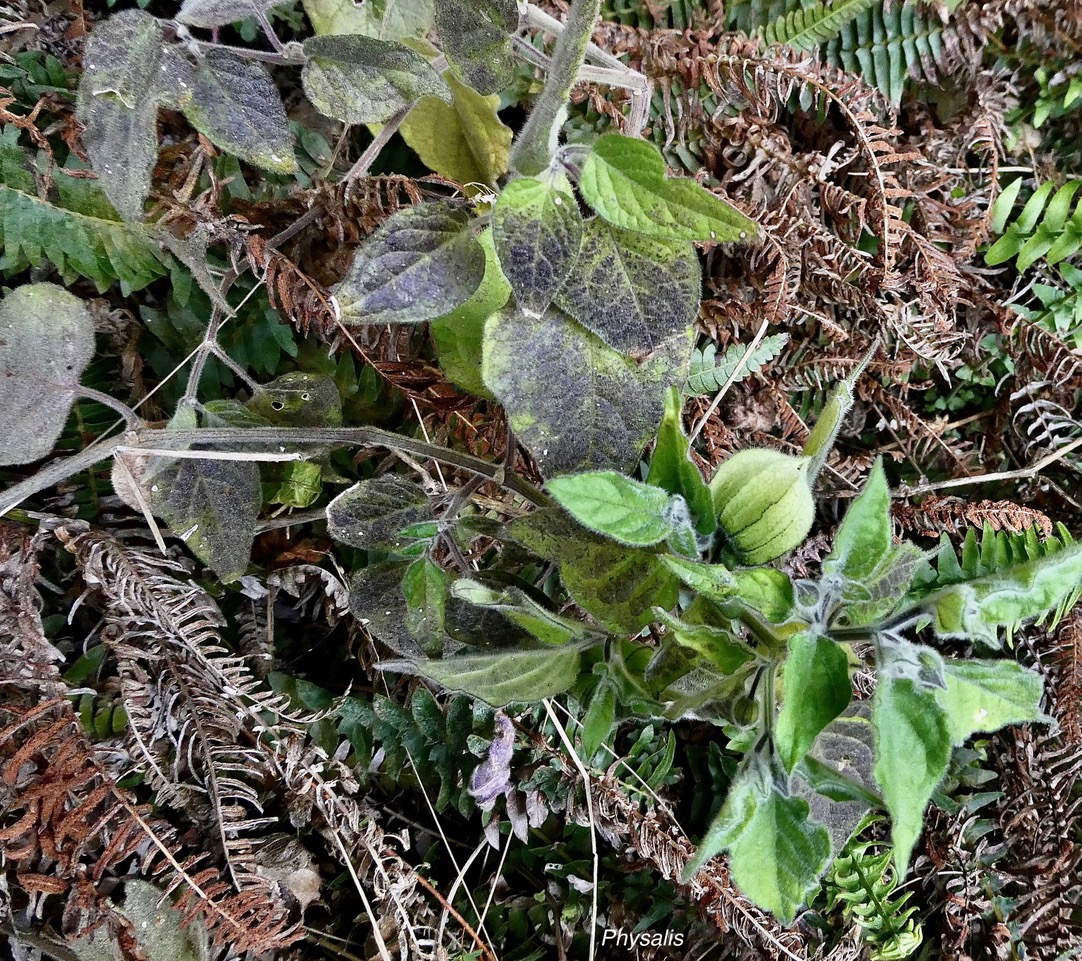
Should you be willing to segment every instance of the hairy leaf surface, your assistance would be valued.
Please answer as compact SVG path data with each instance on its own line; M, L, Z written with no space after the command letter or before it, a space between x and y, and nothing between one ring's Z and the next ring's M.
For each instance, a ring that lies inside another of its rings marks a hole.
M808 752L821 731L845 710L851 698L851 689L846 652L830 638L811 632L801 632L790 639L783 673L782 708L778 718L775 737L781 760L790 772Z
M600 216L615 227L669 240L736 242L753 239L759 233L756 223L709 192L694 180L665 177L665 161L656 147L645 141L610 133L599 138L584 163L579 185L585 199Z
M418 323L441 316L465 303L479 287L485 274L485 252L470 230L468 213L445 202L435 202L401 210L386 221L357 252L348 275L334 290L344 322L357 324Z
M283 4L286 0L184 0L176 16L179 22L191 26L203 28L215 28L237 22L258 13L265 14L274 7Z
M507 171L512 137L512 130L501 122L497 114L499 99L496 95L482 96L450 73L445 78L454 96L450 105L435 97L424 98L413 108L399 129L402 137L418 154L423 162L434 171L462 185L475 184L494 187L498 178Z
M383 40L401 40L409 38L423 38L433 26L433 0L393 0L383 4L371 2L359 4L351 0L303 0L303 5L317 35L336 35L357 34Z
M334 498L327 507L328 532L336 540L357 548L399 551L411 545L415 539L399 533L405 529L432 518L427 496L417 483L396 475L389 474L361 481Z
M689 241L666 240L614 228L599 217L586 222L579 256L557 298L558 305L612 347L626 354L653 350L694 321L701 292L701 270L694 248Z
M935 690L940 706L945 710L952 743L961 746L970 735L979 732L993 732L1006 725L1034 721L1040 717L1039 706L1043 688L1043 677L1013 660L993 660L972 659L958 661L946 660L943 667L947 688Z
M218 146L249 162L275 173L292 173L297 169L288 122L277 88L264 67L224 50L212 49L207 51L195 65L191 87L181 100L182 109L193 126Z
M666 393L664 414L656 439L647 477L647 483L661 487L673 494L681 494L695 520L699 534L708 535L716 529L716 520L711 493L697 466L689 457L689 441L682 424L681 394L675 386Z
M513 0L435 0L435 21L447 58L462 74L471 87L485 95L498 93L511 83L514 70L510 35L517 29L519 21L518 4Z
M549 492L579 523L595 532L631 546L651 546L665 539L674 529L669 510L670 495L660 488L639 482L613 471L594 471L554 478L547 485Z
M662 416L666 387L684 379L690 341L684 334L672 338L642 362L623 357L558 310L550 308L542 317L529 317L520 310L504 309L486 323L483 368L485 382L507 410L516 434L530 449L543 473L551 475L595 468L630 472Z
M525 310L539 315L548 307L578 258L583 232L582 218L568 178L562 174L544 178L520 178L513 181L501 192L492 213L493 238L501 269L511 284L517 302Z
M83 302L62 288L48 282L19 286L0 301L0 464L9 465L28 463L49 455L60 436L77 391L80 377L94 355L94 321Z
M427 95L449 102L453 99L450 89L437 71L420 55L402 44L356 35L313 37L303 44L308 59L302 71L302 82L306 95L323 114L350 124L381 123Z

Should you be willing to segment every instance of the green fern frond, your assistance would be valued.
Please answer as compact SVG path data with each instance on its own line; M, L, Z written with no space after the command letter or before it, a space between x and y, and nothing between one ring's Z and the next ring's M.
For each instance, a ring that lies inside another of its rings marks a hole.
M984 526L979 542L975 531L971 528L967 533L959 556L945 535L941 538L937 559L936 587L995 574L1013 566L1052 555L1075 543L1066 527L1059 523L1056 533L1042 539L1037 528L1033 526L1021 534L995 530L989 525Z
M940 61L944 51L944 25L937 19L926 17L912 0L890 5L878 4L846 22L827 46L824 57L831 64L861 75L866 81L881 91L895 106L899 105L907 78L928 81L934 79L934 65Z
M1042 257L1050 264L1056 264L1082 249L1082 196L1076 197L1082 180L1073 180L1057 188L1055 183L1046 180L1029 198L1018 217L1007 225L1021 186L1021 180L1016 180L1003 191L992 208L992 230L1002 235L985 254L987 265L996 266L1017 257L1016 266L1022 272Z
M696 20L701 20L706 11L706 0L662 0L658 2L644 3L640 0L602 0L601 15L603 20L648 30L661 29L672 29L683 30L693 26Z
M916 916L918 906L907 904L912 896L912 891L900 892L892 864L892 853L889 846L879 850L882 845L878 841L851 842L842 854L835 859L827 879L828 911L840 906L846 918L857 926L868 949L868 957L874 961L900 961L912 955L923 941L922 929Z
M729 379L742 361L746 350L745 346L738 344L730 346L719 361L716 355L716 343L710 342L701 350L694 351L685 390L687 396L699 396L712 394L721 388ZM788 334L765 336L743 366L736 383L757 372L776 357L788 342Z
M795 3L791 0L736 0L724 4L726 30L741 31L751 36L767 25L785 16L796 6L807 7L813 5L808 3Z
M834 38L846 24L867 11L881 0L838 0L828 6L823 2L810 9L796 10L780 16L762 29L761 36L767 44L785 44L797 50L810 51Z
M167 273L165 258L160 255L142 227L119 220L95 182L79 178L64 170L54 171L53 183L56 203L38 196L34 176L24 165L25 151L18 144L18 129L11 124L0 133L0 244L3 248L0 271L8 277L45 262L54 264L66 285L81 277L91 280L101 293L118 281L125 296L144 287Z

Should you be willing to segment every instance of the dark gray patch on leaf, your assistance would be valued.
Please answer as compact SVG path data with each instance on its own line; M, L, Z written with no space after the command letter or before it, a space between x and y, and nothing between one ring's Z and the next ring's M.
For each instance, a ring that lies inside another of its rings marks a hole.
M517 301L524 309L539 314L547 308L570 272L578 257L583 231L582 218L567 178L562 176L552 182L533 178L521 178L510 183L501 193L492 214L493 241L501 269L511 284Z
M435 21L447 57L475 90L485 95L499 92L512 81L514 67L510 35L518 28L519 20L518 8L515 0L435 0Z
M380 123L425 96L436 96L448 103L452 100L451 90L437 71L420 55L402 44L359 36L326 36L312 38L305 42L304 49L309 59L302 72L302 81L306 95L323 114L350 124Z
M272 172L287 174L297 170L288 122L278 90L265 68L259 64L223 50L210 49L194 67L191 89L180 105L194 128L218 146L242 159Z
M0 301L0 465L25 464L49 455L60 436L77 391L80 377L94 355L94 322L83 302L60 287L49 283L19 286Z
M586 223L579 256L556 299L559 306L612 347L624 353L651 351L695 320L701 291L701 270L694 247L689 241L668 241L616 229L597 217Z
M686 333L678 334L641 361L622 356L560 311L551 307L542 317L530 317L520 310L506 309L487 321L483 363L484 381L507 410L517 437L528 446L546 477L583 470L610 468L627 474L636 466L643 447L655 431L663 413L665 391L669 385L684 382L692 342Z
M286 0L184 0L176 17L177 21L186 25L204 28L211 28L223 26L242 20L257 13L265 13L274 7L282 4Z
M118 212L126 219L135 220L141 217L144 200L149 193L158 148L156 124L158 104L163 95L162 73L163 35L160 21L142 11L128 10L114 15L96 25L86 46L77 99L79 117L86 129L82 139L104 192Z
M468 213L442 201L409 208L393 215L358 249L348 276L333 289L343 320L347 323L418 323L439 317L462 305L479 288L485 272L485 252L470 230Z
M153 512L166 521L173 534L183 540L195 555L227 583L241 576L247 568L262 500L259 469L255 462L167 457L151 458L145 476Z
M414 543L414 539L398 535L400 530L432 518L426 493L414 482L395 475L384 476L360 482L336 497L327 507L328 531L334 539L354 547L366 549L401 550Z

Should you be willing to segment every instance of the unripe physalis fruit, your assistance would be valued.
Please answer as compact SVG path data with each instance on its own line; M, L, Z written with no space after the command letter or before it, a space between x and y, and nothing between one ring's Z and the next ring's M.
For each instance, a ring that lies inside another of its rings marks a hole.
M719 526L739 560L746 565L762 564L781 556L801 543L809 533L814 519L814 500L808 480L808 470L812 459L806 456L794 456L768 449L753 448L736 452L720 466L709 485Z

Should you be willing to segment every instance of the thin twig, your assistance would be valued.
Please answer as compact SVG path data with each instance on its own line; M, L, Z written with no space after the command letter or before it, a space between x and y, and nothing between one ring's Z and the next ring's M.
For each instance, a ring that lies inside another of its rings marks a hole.
M387 121L355 163L343 180L347 184L366 175L368 170L378 157L387 143L397 131L412 107L410 105L398 111Z
M689 443L694 441L718 406L728 389L737 381L763 337L769 325L769 320L764 320L758 331L730 376L718 391L707 410L696 424L689 438Z

